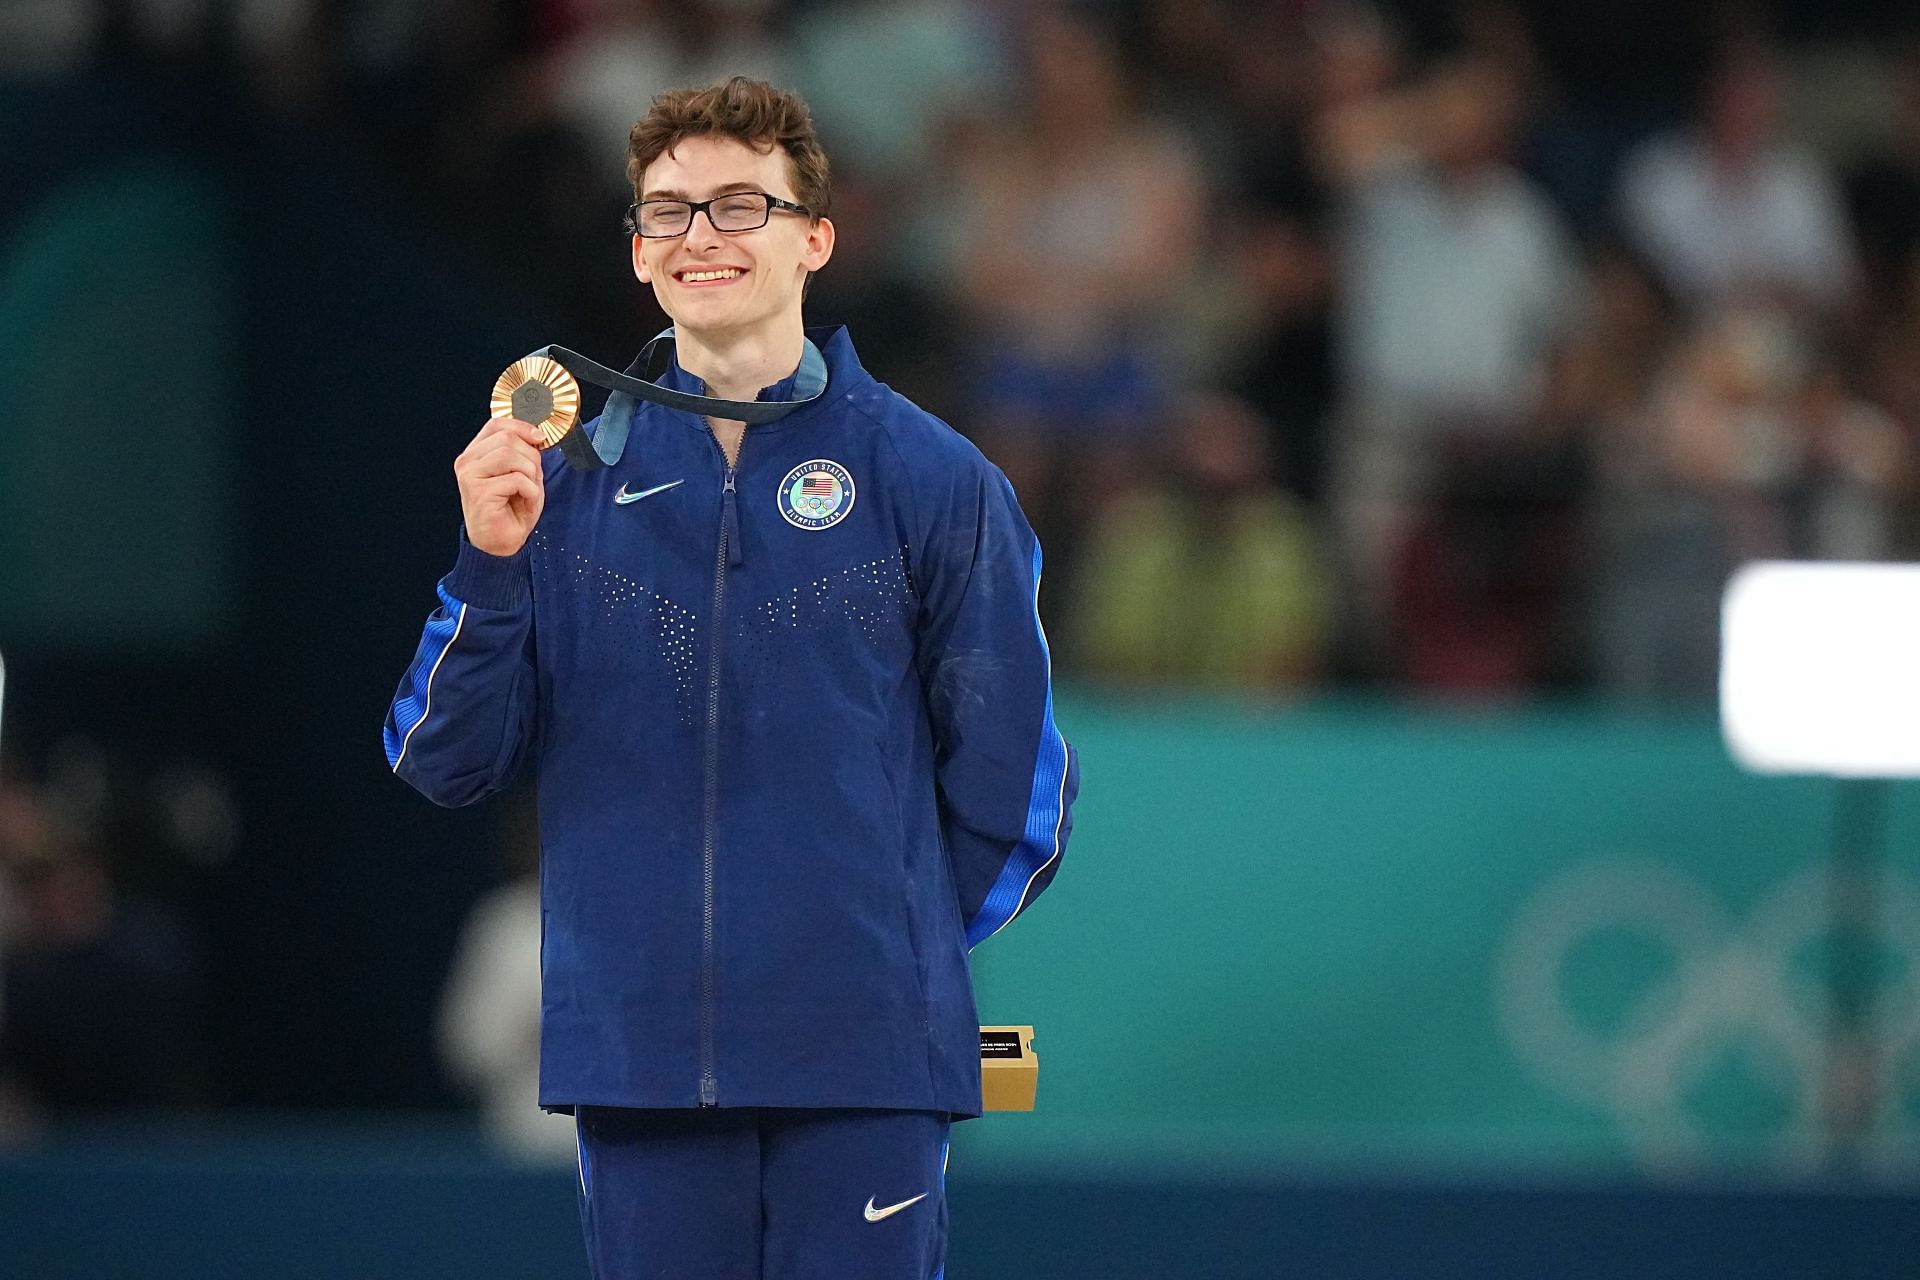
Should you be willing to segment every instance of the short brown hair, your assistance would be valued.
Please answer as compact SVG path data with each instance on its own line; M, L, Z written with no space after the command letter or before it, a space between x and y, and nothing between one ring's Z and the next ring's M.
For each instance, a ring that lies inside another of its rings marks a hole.
M673 90L654 97L647 114L634 124L629 137L627 176L637 199L643 194L639 188L648 165L686 138L707 135L729 136L767 154L776 146L785 150L796 198L816 220L828 214L830 202L830 166L815 134L808 106L796 95L780 90L765 82L738 76L706 88Z

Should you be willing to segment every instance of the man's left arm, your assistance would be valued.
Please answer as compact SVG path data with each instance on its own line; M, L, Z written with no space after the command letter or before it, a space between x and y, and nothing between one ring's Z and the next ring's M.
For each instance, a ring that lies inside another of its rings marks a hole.
M1004 927L1040 894L1054 877L1067 842L1078 781L1077 756L1054 722L1049 648L1038 616L1041 550L1006 478L968 446L966 465L954 468L937 493L920 493L927 535L915 570L921 595L919 659L935 740L941 823L970 949Z

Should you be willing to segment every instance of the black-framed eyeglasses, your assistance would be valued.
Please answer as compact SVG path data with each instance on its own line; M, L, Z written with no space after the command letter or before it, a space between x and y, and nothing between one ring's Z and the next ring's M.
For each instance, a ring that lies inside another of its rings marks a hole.
M690 228L695 215L704 211L714 229L724 233L750 231L765 226L775 210L812 216L806 207L763 192L734 192L697 202L665 199L641 201L629 206L623 224L626 234L649 238L670 238L684 235Z

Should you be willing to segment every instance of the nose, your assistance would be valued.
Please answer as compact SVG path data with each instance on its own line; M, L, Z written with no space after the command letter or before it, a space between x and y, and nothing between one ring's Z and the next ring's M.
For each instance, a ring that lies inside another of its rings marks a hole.
M692 249L721 242L725 238L713 224L709 208L694 211L688 228L683 234L686 244Z

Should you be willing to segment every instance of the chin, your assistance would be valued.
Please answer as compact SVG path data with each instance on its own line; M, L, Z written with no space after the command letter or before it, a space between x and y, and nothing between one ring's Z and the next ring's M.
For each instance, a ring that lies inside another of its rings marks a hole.
M686 331L700 333L720 333L740 327L743 322L736 316L723 311L695 306L679 308L677 312L669 312L670 317L678 328Z
M766 322L771 317L757 312L751 312L733 305L708 306L695 304L691 306L682 306L669 313L677 325L691 332L720 335L752 328Z

